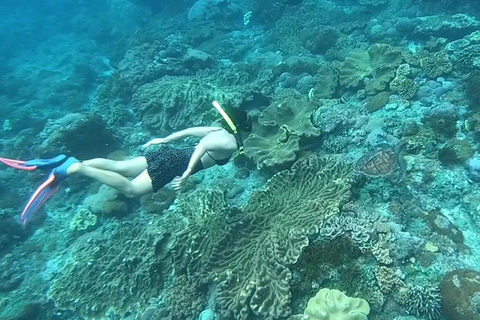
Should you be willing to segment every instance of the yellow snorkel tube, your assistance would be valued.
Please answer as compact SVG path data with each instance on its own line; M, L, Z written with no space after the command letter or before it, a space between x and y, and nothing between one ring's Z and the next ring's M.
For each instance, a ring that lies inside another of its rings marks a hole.
M244 150L243 141L241 136L237 129L237 128L234 123L228 115L223 109L219 103L218 101L214 100L212 103L216 110L220 113L227 123L231 130L232 130L237 142L238 149L240 154L244 154Z

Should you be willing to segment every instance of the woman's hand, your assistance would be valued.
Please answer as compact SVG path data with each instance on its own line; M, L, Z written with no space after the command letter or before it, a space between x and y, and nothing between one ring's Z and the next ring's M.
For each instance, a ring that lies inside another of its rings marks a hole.
M191 174L191 170L187 169L182 175L183 176L175 178L172 182L172 186L176 191L181 189L184 184L188 179Z
M166 138L156 138L154 139L153 139L141 146L143 147L140 148L145 149L149 147L149 146L157 144L162 144L167 143L170 141Z

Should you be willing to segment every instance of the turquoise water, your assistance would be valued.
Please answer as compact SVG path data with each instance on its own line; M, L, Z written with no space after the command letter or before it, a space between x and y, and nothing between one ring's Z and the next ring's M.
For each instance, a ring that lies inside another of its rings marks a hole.
M3 1L0 5L0 154L2 158L0 204L0 320L154 320L349 319L390 320L480 320L480 82L480 5L473 1L311 0L129 0ZM188 132L167 144L190 156L198 142L210 139L212 158L202 153L203 170L190 176L179 191L171 183L151 194L152 180L183 174L189 162L154 146L142 148L150 139L167 137L176 132ZM238 126L245 150L228 158L226 142L238 140L211 103L216 99ZM33 167L25 160L55 157L61 153L86 163L69 167L61 161ZM129 181L143 172L145 192L133 192ZM216 126L221 122L226 130L219 135L200 129L181 131L190 128ZM252 131L245 131L236 116L243 113L251 117Z

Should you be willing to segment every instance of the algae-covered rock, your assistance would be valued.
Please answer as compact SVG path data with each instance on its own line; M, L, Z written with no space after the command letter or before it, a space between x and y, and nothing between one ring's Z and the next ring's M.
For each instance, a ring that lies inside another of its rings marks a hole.
M369 112L373 112L377 111L381 109L388 103L391 93L387 91L382 91L371 98L367 103L365 107Z
M451 320L469 320L480 319L480 306L478 300L480 296L480 272L468 269L457 269L446 274L443 279L440 286L443 299L443 313L446 319Z
M127 198L123 195L114 189L105 185L102 185L99 190L98 193L90 195L86 197L82 205L96 215L103 215L109 217L115 216L116 217L122 217L126 215L130 212L130 208L132 200Z
M438 154L438 158L442 163L446 165L465 164L467 160L473 156L475 152L473 148L468 141L455 138L446 141L446 143L439 149Z

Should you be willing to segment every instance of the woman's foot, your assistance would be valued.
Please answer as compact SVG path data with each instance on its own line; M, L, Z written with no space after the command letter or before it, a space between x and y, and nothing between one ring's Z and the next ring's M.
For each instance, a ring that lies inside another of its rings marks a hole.
M83 163L77 162L76 163L72 163L67 169L66 171L68 176L69 175L70 175L77 172L81 170L82 164Z
M79 170L80 166L79 160L73 157L69 157L69 158L65 160L62 164L54 169L53 169L52 173L58 181L60 181L64 179L69 175L75 172L74 170Z

